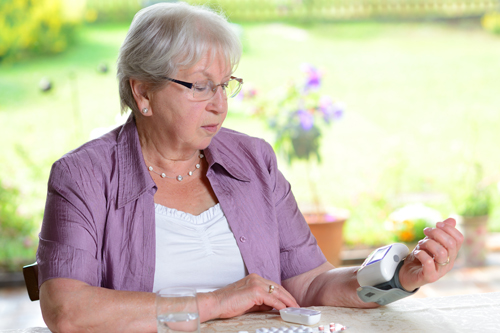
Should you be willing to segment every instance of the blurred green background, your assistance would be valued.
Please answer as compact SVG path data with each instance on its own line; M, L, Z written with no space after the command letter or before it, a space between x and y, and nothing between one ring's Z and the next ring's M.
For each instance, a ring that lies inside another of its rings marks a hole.
M398 239L387 227L388 215L406 204L421 203L435 209L444 217L458 213L471 193L474 202L477 189L489 191L489 231L500 231L500 205L498 197L500 174L500 60L500 1L449 0L445 1L415 0L368 1L312 0L187 1L193 3L204 3L224 12L237 29L245 51L236 75L245 79L245 88L254 88L258 96L268 96L275 88L301 76L300 65L310 63L323 73L321 92L345 104L344 118L324 130L321 148L323 162L315 176L323 205L348 209L351 213L344 232L346 246L355 247L380 245ZM121 122L115 65L117 54L135 11L156 1L108 0L0 0L0 168L0 269L19 270L20 265L34 260L51 164L65 153ZM251 111L253 101L231 101L226 126L273 142L275 133L265 124L265 116L256 117ZM289 181L300 205L311 202L306 163L287 164L279 159L280 167Z

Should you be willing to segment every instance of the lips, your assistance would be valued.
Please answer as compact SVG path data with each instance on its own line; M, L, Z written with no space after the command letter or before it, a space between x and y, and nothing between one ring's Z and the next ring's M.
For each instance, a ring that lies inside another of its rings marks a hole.
M209 132L213 133L217 132L218 126L218 124L211 124L203 126L202 127L202 128Z

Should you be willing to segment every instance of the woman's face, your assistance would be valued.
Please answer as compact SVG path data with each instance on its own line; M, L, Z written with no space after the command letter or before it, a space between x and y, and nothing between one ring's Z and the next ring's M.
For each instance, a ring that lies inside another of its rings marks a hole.
M167 139L168 145L172 148L180 150L204 149L210 144L211 140L220 129L227 113L227 98L219 85L214 96L204 101L193 101L193 90L176 83L171 82L164 88L152 94L150 101L153 113L154 122L163 137ZM226 65L225 60L217 57L213 60L207 55L191 68L179 70L173 79L193 83L205 80L211 80L216 84L228 81L231 74L231 68Z

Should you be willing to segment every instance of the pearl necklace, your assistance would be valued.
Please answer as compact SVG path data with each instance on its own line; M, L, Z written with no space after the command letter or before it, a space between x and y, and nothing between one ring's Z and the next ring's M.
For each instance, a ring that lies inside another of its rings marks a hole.
M178 177L171 177L167 176L164 172L160 173L154 170L152 166L150 166L149 165L148 170L155 173L161 177L164 178L176 179L180 182L185 178L181 175L176 176ZM201 167L200 163L197 163L194 170L187 173L188 176L192 176L194 171L195 171ZM201 153L197 156L201 159L204 158L204 154Z

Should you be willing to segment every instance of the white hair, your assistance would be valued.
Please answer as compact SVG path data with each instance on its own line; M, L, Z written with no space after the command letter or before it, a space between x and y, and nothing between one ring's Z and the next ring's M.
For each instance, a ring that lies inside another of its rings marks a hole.
M210 53L210 57L223 56L227 64L234 72L241 56L241 45L238 37L231 26L223 15L203 6L192 6L185 3L159 3L140 10L135 16L125 39L120 49L117 65L117 73L122 114L129 108L135 113L139 111L131 90L129 80L133 78L146 83L149 89L153 91L160 89L169 82L163 78L174 76L180 68L188 69L195 65L210 50L216 51Z

